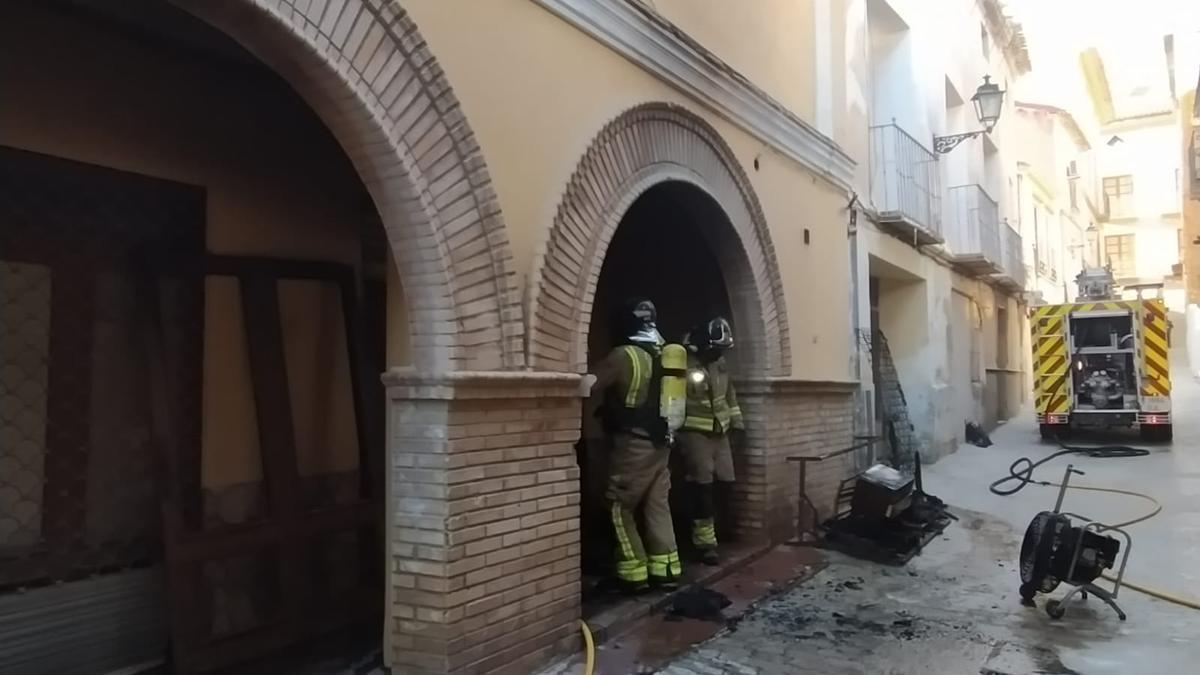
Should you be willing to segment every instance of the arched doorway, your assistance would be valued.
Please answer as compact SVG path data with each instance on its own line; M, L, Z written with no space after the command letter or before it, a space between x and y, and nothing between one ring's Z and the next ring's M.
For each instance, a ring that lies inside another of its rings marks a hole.
M704 317L716 314L732 316L726 282L716 255L716 247L731 237L730 225L717 203L695 185L678 181L666 181L649 188L636 199L622 218L606 252L593 302L588 335L588 364L591 371L621 339L612 331L611 317L629 297L650 297L659 309L659 329L669 342L681 342L685 332ZM613 547L608 513L603 497L607 473L606 462L609 452L597 426L596 412L591 405L584 405L584 451L580 454L581 476L584 491L581 564L588 579L604 578L610 566L609 555ZM686 558L690 554L689 509L680 462L672 461L672 507L679 544ZM724 504L719 530L723 540L730 540L736 518L734 505Z
M622 113L597 135L572 176L530 280L528 353L530 364L539 370L586 372L589 328L597 285L610 241L627 210L642 194L658 183L670 181L692 184L708 195L724 213L729 227L714 251L726 282L735 319L741 326L745 374L753 377L784 376L790 372L788 325L781 280L768 227L750 180L731 150L706 121L681 107L668 104L645 104Z
M524 364L521 315L503 227L483 161L448 85L413 25L395 3L355 1L283 8L276 2L61 1L0 6L0 77L9 101L0 130L0 343L22 347L1 357L5 405L0 426L0 614L66 599L100 611L73 613L79 633L45 629L20 657L37 672L122 668L163 659L170 645L177 670L197 671L246 662L348 626L375 644L395 629L389 568L405 554L384 542L385 454L406 451L402 434L385 448L384 394L377 375L390 365L426 371L515 369ZM403 495L403 476L385 483Z
M790 358L782 289L767 226L747 175L716 131L701 118L677 106L650 103L625 112L600 131L573 175L531 282L529 360L537 368L585 372L613 344L606 320L612 308L630 294L647 295L659 305L663 333L675 341L708 311L726 312L734 324L738 345L730 357L739 378L763 378L788 374ZM583 470L583 567L590 572L603 572L607 550L607 522L602 505L604 440L591 408L586 408L578 456ZM765 445L760 429L754 428L759 410L750 410L750 446L735 461L740 474L735 492L726 508L726 534L760 537L767 486ZM686 521L683 513L676 513L677 528Z

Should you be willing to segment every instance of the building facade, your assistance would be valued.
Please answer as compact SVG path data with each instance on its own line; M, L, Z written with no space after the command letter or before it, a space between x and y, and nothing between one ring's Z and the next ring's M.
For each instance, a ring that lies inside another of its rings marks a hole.
M60 673L81 662L104 670L155 661L169 648L181 673L241 664L342 627L381 639L392 672L524 672L577 644L589 479L600 472L587 430L580 378L608 345L606 314L627 295L644 293L659 303L663 331L675 337L709 311L729 313L737 335L734 363L748 428L727 535L761 545L793 536L799 495L789 458L848 447L855 432L855 394L864 375L854 316L867 283L851 232L870 192L866 1L770 1L749 12L726 2L513 0L462 5L435 0L74 1L0 4L0 311L4 362L0 500L0 615L36 606L46 627L68 619L90 640L47 629L35 640L0 639L0 657ZM826 516L839 480L854 467L833 462L809 473L810 495ZM87 613L54 614L58 600L87 603ZM863 252L893 245L880 234Z
M856 77L871 112L865 155L868 169L857 184L867 218L853 236L860 343L860 378L866 383L859 407L876 432L913 446L929 461L957 449L968 421L990 427L1014 414L1026 398L1024 304L1025 271L1023 244L1013 197L1018 176L1013 89L1030 67L1021 31L996 2L929 3L868 2ZM945 138L981 129L971 97L986 80L1007 91L998 125L988 133L968 138Z
M1200 304L1200 218L1200 100L1197 96L1199 83L1182 97L1179 112L1179 120L1183 150L1184 181L1182 195L1184 266L1184 274L1187 282L1186 301L1188 305Z
M1075 278L1085 264L1096 265L1103 257L1099 226L1104 216L1095 156L1086 128L1068 110L1044 104L1017 102L1015 124L1022 139L1014 201L1017 211L1016 223L1026 240L1028 292L1031 304L1073 302L1076 294Z
M1195 68L1195 33L1157 33L1133 36L1116 44L1107 41L1083 50L1080 60L1087 97L1078 107L1094 112L1098 124L1092 135L1102 209L1101 262L1112 267L1117 281L1125 285L1160 284L1170 312L1183 312L1185 303L1184 260L1187 248L1183 213L1189 172L1179 150L1185 130L1180 125L1192 73ZM1125 294L1132 297L1137 292L1131 288Z
M1200 30L1190 33L1179 33L1174 36L1175 73L1177 74L1178 90L1177 123L1179 128L1179 143L1182 148L1181 171L1182 257L1186 294L1186 305L1200 305L1200 98L1196 95L1200 87ZM1190 357L1194 365L1200 362L1200 355ZM1197 74L1194 83L1191 74L1194 70ZM1200 372L1193 364L1191 372Z

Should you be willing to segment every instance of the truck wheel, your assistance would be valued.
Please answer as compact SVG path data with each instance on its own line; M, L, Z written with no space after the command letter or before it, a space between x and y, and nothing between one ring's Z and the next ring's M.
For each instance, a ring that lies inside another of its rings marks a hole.
M1043 440L1058 442L1067 438L1068 434L1068 425L1040 424L1039 429L1040 435Z
M1166 425L1158 425L1142 426L1140 429L1140 435L1143 440L1154 442L1168 442L1172 440L1173 436L1173 425L1168 424Z

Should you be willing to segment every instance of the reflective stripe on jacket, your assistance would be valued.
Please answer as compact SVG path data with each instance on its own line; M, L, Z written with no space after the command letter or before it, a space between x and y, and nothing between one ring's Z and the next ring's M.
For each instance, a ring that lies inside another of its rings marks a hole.
M706 366L695 356L689 355L687 386L687 413L682 429L710 433L725 434L731 429L744 429L743 417L731 381L725 359L721 357Z
M624 390L622 397L624 407L631 409L637 408L645 404L650 386L650 382L653 372L653 363L650 354L638 347L626 345L621 348L625 355L626 377L619 378L619 383Z
M592 388L592 394L603 396L605 424L609 430L618 429L646 434L656 430L653 417L657 417L658 403L648 401L651 394L655 369L654 357L643 348L633 345L616 346L597 367L595 372L597 379Z

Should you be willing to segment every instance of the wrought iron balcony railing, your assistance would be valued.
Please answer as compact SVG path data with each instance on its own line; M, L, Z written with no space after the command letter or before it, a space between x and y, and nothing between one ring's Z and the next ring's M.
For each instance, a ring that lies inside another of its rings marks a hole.
M871 181L872 199L878 210L881 223L891 226L918 245L942 243L940 172L937 156L896 124L892 123L870 128L871 154Z
M949 188L948 193L952 211L952 221L946 228L946 242L957 265L974 274L993 274L1001 271L1003 266L1003 248L1001 242L1001 227L998 204L977 183Z
M1023 241L1021 236L1011 225L1005 224L1001 226L1003 251L1002 252L1002 268L999 274L1000 280L1016 290L1025 289L1027 273L1024 257Z

